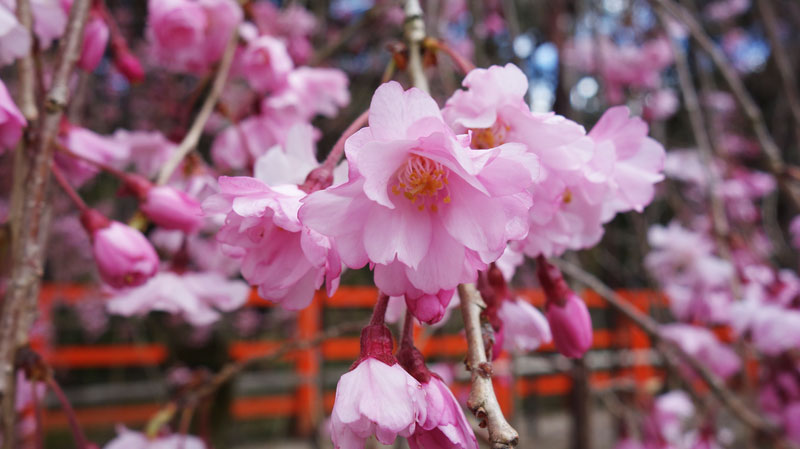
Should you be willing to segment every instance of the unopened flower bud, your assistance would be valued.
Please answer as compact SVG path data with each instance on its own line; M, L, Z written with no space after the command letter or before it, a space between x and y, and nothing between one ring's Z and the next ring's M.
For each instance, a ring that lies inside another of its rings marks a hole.
M592 346L592 324L589 312L585 304L578 295L569 288L564 280L560 270L546 261L545 257L538 257L537 262L537 274L547 299L546 308L546 314L556 348L563 355L570 358L580 358Z

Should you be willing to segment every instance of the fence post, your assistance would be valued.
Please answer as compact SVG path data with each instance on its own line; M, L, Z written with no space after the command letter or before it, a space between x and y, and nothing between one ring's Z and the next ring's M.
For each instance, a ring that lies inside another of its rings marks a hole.
M323 415L322 407L321 382L320 372L321 368L321 354L318 346L297 352L295 368L299 381L296 394L296 404L295 413L297 420L297 431L299 435L308 436L314 433ZM316 336L322 329L322 309L324 292L318 291L310 305L298 313L297 323L298 329L298 339L310 339Z

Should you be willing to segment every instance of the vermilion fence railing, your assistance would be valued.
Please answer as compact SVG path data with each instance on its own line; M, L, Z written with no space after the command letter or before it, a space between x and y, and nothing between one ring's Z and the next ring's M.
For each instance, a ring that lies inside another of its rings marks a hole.
M358 336L331 338L315 348L290 352L282 361L290 362L298 382L291 393L239 398L234 399L231 411L236 419L287 417L295 419L299 433L307 433L320 418L319 414L332 408L334 391L322 391L319 380L323 362L347 362L357 359L359 352ZM50 347L42 340L33 344L49 364L58 369L107 368L153 366L164 363L168 356L167 348L160 344L69 345ZM593 371L590 377L591 386L599 388L616 379L625 378L644 384L654 377L663 377L663 370L651 365L650 351L651 341L647 335L621 316L615 315L613 328L595 328L593 349L614 350L628 350L634 359L623 367ZM331 298L319 291L311 306L297 314L297 338L312 338L324 329L323 315L324 309L371 308L378 293L374 288L343 286ZM571 390L572 380L567 374L556 373L516 378L512 381L501 378L495 379L495 386L500 404L506 413L512 412L515 397L564 395ZM76 408L78 419L84 427L107 426L119 423L134 425L147 421L164 404L156 403L92 406ZM49 319L53 305L57 303L75 304L87 296L91 289L78 285L44 285L40 299L40 313L43 319ZM466 349L465 339L459 334L432 336L419 344L426 357L457 359L464 356ZM250 358L278 348L286 341L233 341L229 347L229 356L233 361ZM653 306L664 307L664 299L659 293L646 290L626 290L618 292L647 314ZM582 296L593 313L611 313L606 302L594 292L586 291ZM47 410L44 417L46 427L66 427L66 416L58 410ZM540 308L543 304L544 297L539 290L521 290L518 294ZM271 307L270 303L262 300L253 291L247 307ZM457 393L466 391L467 385L457 383L454 387ZM551 343L538 351L551 353L554 349ZM501 358L510 359L505 353Z

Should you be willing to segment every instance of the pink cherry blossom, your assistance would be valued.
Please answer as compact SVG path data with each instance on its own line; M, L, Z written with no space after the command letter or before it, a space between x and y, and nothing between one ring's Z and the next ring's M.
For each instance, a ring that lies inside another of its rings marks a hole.
M448 309L456 290L450 290L442 290L435 294L423 294L417 297L406 294L405 299L408 310L419 320L428 324L433 324L441 321Z
M177 145L167 139L164 135L157 131L130 131L123 129L117 129L112 136L115 142L128 148L127 152L129 156L129 160L133 165L137 173L150 178L154 177L169 158Z
M704 362L714 373L723 378L727 378L739 371L741 363L735 352L720 342L709 329L701 327L678 323L661 326L662 336L676 343L691 356Z
M119 143L112 138L100 135L88 129L76 126L69 125L61 140L63 144L69 151L86 159L117 168L121 168L129 160L131 147ZM57 153L54 158L58 166L72 183L76 185L82 185L95 176L99 170L95 165L68 155Z
M767 288L755 283L750 283L745 286L744 299L733 304L731 314L731 325L738 335L743 336L749 335L755 347L764 354L776 355L800 346L800 310L790 308L771 302ZM791 295L791 300L795 295Z
M521 353L536 350L540 345L553 341L547 318L535 307L522 298L503 300L497 314L503 323L504 342L503 347L508 350Z
M446 384L435 375L431 375L429 381L421 384L425 394L427 410L425 422L419 422L416 430L408 439L409 448L414 449L439 448L444 449L478 449L476 438L467 420L461 407Z
M284 83L288 74L295 67L284 43L272 36L261 36L249 42L241 55L241 69L250 86L260 92L274 90Z
M100 15L92 17L87 24L84 33L83 45L78 65L83 71L93 72L100 62L107 46L109 41L110 31L108 26Z
M149 188L143 201L140 205L141 211L156 224L166 229L175 229L190 232L196 231L203 223L203 213L199 201L182 191L169 186L162 185Z
M663 88L648 94L645 98L645 102L643 115L647 120L652 121L664 120L674 115L677 111L680 105L680 101L676 92L670 88Z
M527 213L531 204L528 189L537 172L536 158L526 152L523 146L509 144L483 151L467 149L465 136L456 136L445 124L437 105L430 96L415 88L404 92L398 83L392 82L379 86L372 100L368 126L347 139L345 146L349 167L348 183L308 195L300 212L301 221L311 228L333 239L344 263L352 268L359 268L369 262L375 265L375 284L388 295L414 294L418 290L428 294L438 294L440 290L454 289L459 283L473 281L479 269L498 258L505 248L507 241L524 237L527 232Z
M0 79L0 156L6 151L13 148L17 143L21 137L23 128L27 126L27 122L11 97L4 83Z
M648 125L638 117L629 117L630 111L624 105L607 110L588 134L596 145L594 156L590 165L613 163L613 172L608 176L609 197L604 203L604 221L609 221L616 213L631 210L639 212L652 201L654 193L654 185L664 179L660 172L663 168L665 155L664 148L652 138L647 137Z
M175 434L149 439L145 434L138 432L129 430L123 426L118 426L117 431L117 436L103 447L103 449L204 449L207 447L200 438L190 435L181 435Z
M714 245L708 236L688 230L675 221L666 226L653 225L648 232L648 241L652 249L645 259L645 265L654 277L661 283L670 299L670 308L679 319L687 321L694 319L703 321L718 322L727 320L730 312L729 305L732 299L729 289L734 270L730 263L714 254Z
M258 157L264 154L277 145L283 145L288 137L288 132L298 121L293 117L281 116L277 114L269 115L255 115L242 120L238 123L229 127L217 134L212 145L211 154L215 165L225 170L250 168Z
M221 274L213 272L192 272L180 274L171 272L161 272L141 286L119 291L107 302L107 309L109 313L128 317L145 315L153 311L160 311L178 315L194 326L206 326L215 322L220 318L220 312L230 312L244 306L251 289L241 280L229 280Z
M13 9L0 3L0 66L11 64L15 60L27 54L31 45L31 36L24 26L19 23Z
M299 65L308 62L314 50L309 39L311 35L317 28L316 17L303 7L293 4L279 10L272 2L256 2L251 5L250 11L257 27L262 33L280 38L285 41L289 52L295 64Z
M157 272L159 264L158 256L150 243L142 233L131 227L116 221L111 222L96 211L88 210L82 213L81 220L85 228L92 238L93 252L99 273L104 282L115 288L137 286L144 283Z
M204 71L219 60L236 26L241 22L243 14L237 2L230 0L150 0L148 4L148 35L151 41L154 57L162 64L175 71L195 73Z
M337 69L304 67L300 67L288 73L284 86L263 99L262 104L263 114L270 116L274 115L290 117L297 121L309 121L316 115L331 117L335 115L339 109L349 104L350 98L347 76L341 71Z
M337 385L334 406L331 418L331 433L335 449L354 449L363 448L367 438L373 434L382 444L392 444L397 436L408 437L412 435L416 427L416 423L425 405L425 394L419 382L408 374L397 362L390 364L369 356L341 377Z
M226 213L225 223L217 235L217 240L222 243L230 255L242 258L242 275L251 285L258 285L260 295L264 298L278 303L290 310L302 309L310 303L316 290L326 281L329 295L335 291L341 271L341 263L328 238L302 224L297 217L300 201L306 195L295 185L283 185L271 187L257 179L244 177L231 178L222 176L219 180L220 193L206 200L204 207L207 213Z

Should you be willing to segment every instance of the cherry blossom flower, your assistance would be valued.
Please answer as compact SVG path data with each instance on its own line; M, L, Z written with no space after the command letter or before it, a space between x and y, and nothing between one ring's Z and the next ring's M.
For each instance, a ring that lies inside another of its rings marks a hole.
M720 342L709 329L692 325L677 323L661 326L662 336L676 343L691 356L704 362L714 373L723 378L729 377L737 372L742 364L735 352Z
M417 430L407 439L410 449L440 448L445 449L478 449L476 438L467 420L461 407L446 384L435 375L430 375L428 382L421 382L422 388L425 394L427 410L425 422L418 422Z
M123 129L117 129L111 137L117 144L122 145L128 148L127 152L129 156L128 160L132 163L136 172L146 177L151 178L155 176L168 159L177 146L176 144L168 140L164 135L157 131L131 131Z
M348 89L348 78L341 70L325 68L299 67L292 71L287 75L285 84L271 95L265 97L262 103L262 110L265 115L289 116L298 121L308 122L316 115L331 117L335 115L339 109L350 103L350 95Z
M348 183L313 193L306 198L300 212L301 221L311 228L333 239L344 263L352 268L359 268L369 262L375 266L375 282L380 289L389 295L416 294L420 291L427 294L438 294L440 290L453 289L460 283L474 280L478 270L502 255L508 240L523 238L527 232L527 212L531 204L527 190L537 172L536 158L521 146L509 144L483 151L470 150L466 146L465 136L456 136L445 124L436 104L430 96L415 88L404 92L399 83L391 82L379 87L372 100L368 126L347 139L345 146L349 167Z
M536 349L543 344L553 340L548 320L538 309L522 298L503 300L498 311L498 316L503 321L504 348L511 351L520 352L528 352Z
M140 208L145 215L156 224L167 229L177 229L187 232L192 232L198 229L203 221L203 213L199 202L184 192L169 186L155 186L149 189Z
M153 311L161 311L180 316L194 326L206 326L215 322L220 318L220 312L230 312L243 306L251 292L247 284L239 280L229 280L221 274L213 272L190 272L181 274L170 272L161 272L139 287L119 291L108 301L106 307L109 313L128 317L145 315Z
M17 59L27 54L31 45L31 37L26 28L19 23L14 12L14 9L0 4L0 66L11 64Z
M288 74L295 67L284 43L272 36L261 36L249 42L242 53L240 62L242 71L249 84L257 91L264 92L276 89L284 83Z
M392 339L390 331L382 324L371 324L362 331L361 344L361 357L348 372L341 377L337 385L334 405L331 417L331 434L335 449L352 449L363 448L367 438L373 434L382 444L392 444L397 436L410 437L414 432L418 422L426 422L426 403L425 392L419 382L401 367L392 354Z
M230 0L149 0L148 5L148 26L147 33L152 44L152 51L157 61L166 67L178 72L201 73L219 60L234 30L242 20L243 14L237 2Z
M249 283L259 287L259 295L290 310L302 309L310 303L316 290L326 281L328 293L332 295L338 285L341 263L328 238L302 224L297 217L300 201L306 194L295 185L283 185L272 187L257 179L244 177L220 177L219 182L221 193L205 200L204 207L207 213L226 213L225 223L217 235L217 240L222 243L229 255L242 258L241 273Z
M85 228L92 238L93 252L99 273L104 282L115 288L137 286L144 283L157 272L159 264L158 256L147 238L138 231L122 223L109 220L97 211L89 209L81 213L81 221Z
M537 260L537 275L547 298L546 305L546 314L556 349L565 356L571 358L580 358L592 346L593 334L591 317L585 303L569 288L564 280L559 269L547 262L545 258L540 256Z
M83 158L116 168L121 168L129 160L131 147L119 143L112 138L100 135L88 129L72 125L68 125L60 138L63 145L71 152ZM54 158L58 166L72 183L79 186L91 179L98 173L99 169L94 164L65 154L57 153Z
M4 83L0 80L0 156L7 150L11 149L15 146L21 137L23 128L27 126L27 122L11 97Z

